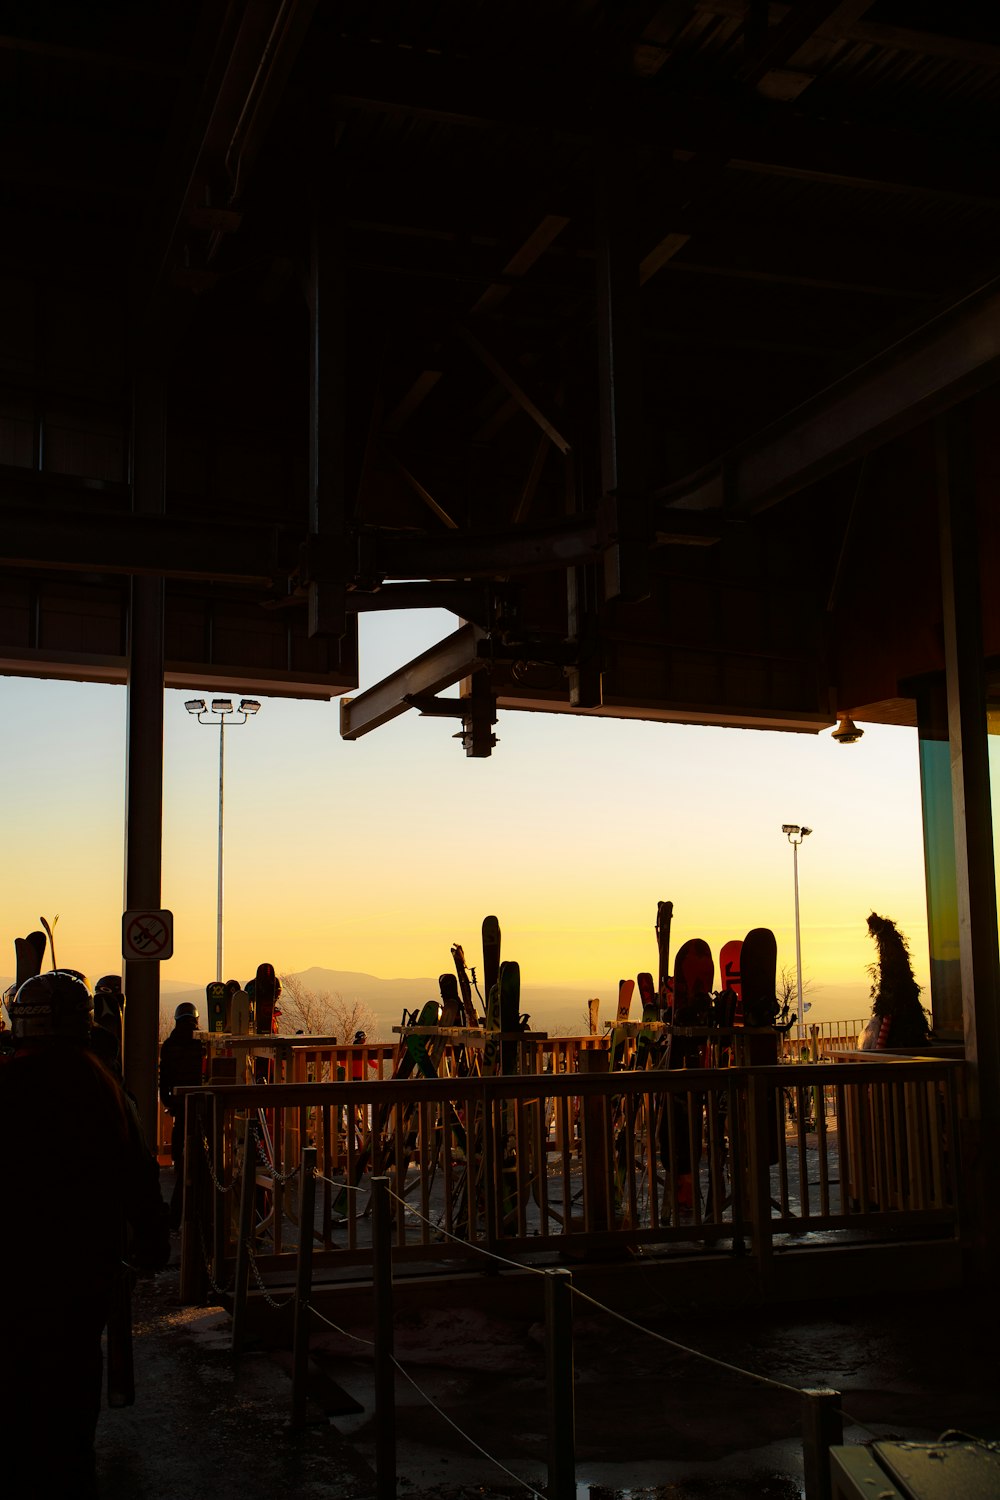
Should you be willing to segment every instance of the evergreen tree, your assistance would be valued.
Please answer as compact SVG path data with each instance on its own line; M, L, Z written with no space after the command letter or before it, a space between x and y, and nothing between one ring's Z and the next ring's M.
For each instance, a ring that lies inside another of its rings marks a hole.
M931 1038L930 1018L919 1000L921 990L914 977L908 944L891 919L882 917L872 911L867 920L868 930L876 944L878 960L869 966L873 1012L875 1016L889 1021L888 1036L882 1044L906 1047L919 1047Z

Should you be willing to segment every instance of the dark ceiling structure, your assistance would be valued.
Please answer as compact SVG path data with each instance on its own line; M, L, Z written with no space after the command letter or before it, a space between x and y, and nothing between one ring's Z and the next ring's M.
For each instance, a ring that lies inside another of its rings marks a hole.
M911 680L943 668L930 419L974 393L987 430L1000 345L1000 183L994 159L1000 90L1000 14L993 5L903 0L722 0L368 3L364 0L96 0L10 7L1 46L5 223L0 256L0 671L126 681L132 577L164 577L166 684L331 697L357 688L356 616L362 611L440 604L457 617L441 646L342 705L342 733L353 739L408 708L460 718L467 754L489 755L497 706L815 731L838 717L916 723Z
M341 734L354 740L407 710L455 717L467 756L489 756L497 711L514 708L815 732L842 715L919 728L935 1030L965 1041L967 1158L979 1174L984 1245L1000 1246L1000 1203L988 1183L989 1145L1000 1142L1000 971L987 726L1000 653L999 441L1000 11L994 0L394 0L38 0L6 6L0 43L3 227L0 237L0 672L128 683L127 908L159 908L163 686L341 699ZM358 692L357 619L363 611L444 606L456 629L382 682ZM128 1077L149 1126L155 1113L158 966L126 962Z

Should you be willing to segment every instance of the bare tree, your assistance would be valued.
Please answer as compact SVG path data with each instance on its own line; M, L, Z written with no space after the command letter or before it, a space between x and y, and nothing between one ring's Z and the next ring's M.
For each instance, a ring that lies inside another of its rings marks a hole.
M786 965L781 968L777 982L777 998L780 1005L780 1020L786 1017L792 1012L797 1011L797 975L795 967ZM803 979L802 988L804 1003L808 1000L811 1005L810 995L813 989L813 980Z
M307 1034L334 1035L342 1042L350 1043L358 1031L364 1031L369 1042L377 1041L378 1020L372 1008L359 999L347 1000L338 992L313 990L303 983L301 976L293 974L280 974L281 992L277 1005L280 1012L279 1033L285 1035L301 1032Z

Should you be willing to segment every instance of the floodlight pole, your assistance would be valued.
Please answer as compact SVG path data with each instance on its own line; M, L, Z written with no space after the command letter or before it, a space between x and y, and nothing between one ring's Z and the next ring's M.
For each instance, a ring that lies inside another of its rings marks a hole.
M786 824L781 827L793 849L794 914L796 957L797 1010L797 1034L800 1039L804 1036L804 1018L800 931L799 892L797 859L798 849L804 838L812 832L810 828L797 825Z
M224 751L225 713L219 716L219 794L218 817L217 902L217 947L216 976L217 982L222 982L223 970L223 902L224 840Z
M227 699L212 699L210 714L204 699L186 701L185 707L201 724L218 725L219 731L218 867L217 886L217 945L216 978L221 984L223 972L224 847L224 737L227 718L231 718L234 725L245 724L250 717L259 711L260 705L257 700L242 699L237 710L233 708L232 701Z

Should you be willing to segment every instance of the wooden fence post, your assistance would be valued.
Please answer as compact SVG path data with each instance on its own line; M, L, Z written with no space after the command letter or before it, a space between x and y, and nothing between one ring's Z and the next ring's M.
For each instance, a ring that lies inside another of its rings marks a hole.
M234 1354L240 1352L243 1344L248 1290L249 1260L252 1249L254 1207L256 1190L256 1149L248 1118L245 1122L240 1198L234 1276L231 1348Z
M207 1095L201 1093L188 1093L184 1099L184 1173L181 1248L181 1268L179 1297L182 1304L196 1304L204 1300L208 1285L202 1250L206 1206L209 1200L203 1184L210 1181L203 1157L204 1120Z
M773 1242L771 1228L771 1208L768 1111L774 1107L765 1079L752 1069L747 1072L749 1175L753 1252L757 1266L759 1291L765 1297L769 1296L773 1286Z
M385 1176L371 1177L374 1327L376 1446L376 1500L395 1500L396 1489L395 1372L392 1291L392 1220L389 1196L389 1178Z
M545 1280L546 1356L548 1411L548 1471L547 1500L576 1500L575 1455L574 1359L572 1320L572 1275L567 1269L555 1269L547 1272Z
M317 1156L316 1147L307 1147L302 1151L300 1173L299 1218L299 1236L294 1311L293 1360L292 1379L292 1430L299 1430L305 1424L307 1372L309 1353L309 1301L311 1296L315 1206L315 1173Z
M831 1389L804 1389L802 1393L802 1421L805 1500L831 1500L832 1492L829 1449L842 1442L843 1428L840 1393Z

